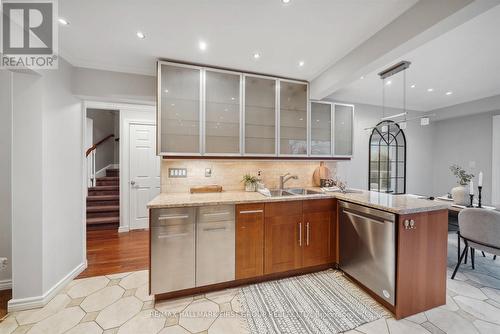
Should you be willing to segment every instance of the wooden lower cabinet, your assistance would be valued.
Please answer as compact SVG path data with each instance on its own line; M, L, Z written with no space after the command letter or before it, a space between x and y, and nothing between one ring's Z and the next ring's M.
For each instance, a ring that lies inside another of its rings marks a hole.
M330 212L319 212L317 213L312 213L304 214L303 218L304 222L304 238L303 251L302 266L307 267L328 263L331 257L330 252L330 230L331 226L330 217L331 216Z
M333 262L332 248L332 229L336 228L336 225L332 226L332 212L335 208L335 200L329 199L325 200L313 200L266 203L265 210L264 274L269 274L326 264Z
M397 229L398 238L397 247L396 302L395 313L397 320L442 305L446 304L446 283L448 223L448 210L442 210L398 216ZM408 226L410 221L413 221L413 229Z
M264 272L264 204L244 204L236 206L236 229L235 242L236 246L235 259L236 264L235 273L235 279L241 279L262 276Z

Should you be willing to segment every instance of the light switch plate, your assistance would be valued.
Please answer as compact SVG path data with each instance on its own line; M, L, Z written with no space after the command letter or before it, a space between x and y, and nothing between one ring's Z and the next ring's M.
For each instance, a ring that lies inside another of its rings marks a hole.
M168 177L171 178L186 178L187 176L187 168L169 168L168 171Z

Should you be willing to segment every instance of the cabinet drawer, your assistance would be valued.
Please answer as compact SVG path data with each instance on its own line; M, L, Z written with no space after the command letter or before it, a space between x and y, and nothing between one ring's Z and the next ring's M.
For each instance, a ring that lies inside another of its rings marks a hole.
M291 216L300 215L302 214L302 201L284 201L286 202L281 202L265 203L265 217Z
M234 205L218 205L214 206L206 206L198 208L198 217L197 219L198 223L218 222L223 221L234 221L234 211L235 213Z
M154 227L168 226L186 224L194 224L195 220L195 208L165 208L163 209L151 209L151 226Z

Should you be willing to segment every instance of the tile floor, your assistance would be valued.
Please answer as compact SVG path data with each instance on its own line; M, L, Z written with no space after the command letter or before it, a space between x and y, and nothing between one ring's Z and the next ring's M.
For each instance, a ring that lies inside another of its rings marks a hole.
M80 279L72 282L44 308L12 313L0 325L0 334L19 333L68 333L72 334L115 333L150 333L173 334L206 333L247 333L244 319L239 315L240 309L235 289L158 303L154 306L151 298L147 293L147 271L136 272ZM381 319L361 326L348 333L382 334L445 333L484 333L491 334L500 333L500 258L493 262L491 254L485 258L476 255L476 270L472 271L470 264L464 265L454 281L448 279L447 305L398 321L391 318ZM456 234L449 233L449 277L456 262Z

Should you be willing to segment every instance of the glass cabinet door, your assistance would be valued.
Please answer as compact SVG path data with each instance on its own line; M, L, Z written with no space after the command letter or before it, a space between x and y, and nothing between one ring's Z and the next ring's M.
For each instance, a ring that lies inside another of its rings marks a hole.
M240 154L240 74L226 72L205 70L205 153L210 154Z
M200 155L200 113L201 69L194 67L159 63L159 109L159 117L160 145L159 150L160 154L167 154Z
M331 123L332 115L332 103L315 102L311 102L311 135L310 154L314 156L332 156L332 121Z
M352 144L353 136L353 116L354 108L352 105L334 104L334 156L351 156L353 149L353 142Z
M245 75L245 119L244 130L245 136L244 140L245 144L245 154L254 155L276 155L276 79L250 76Z
M307 84L285 81L280 79L280 155L307 155L307 121L308 89Z

